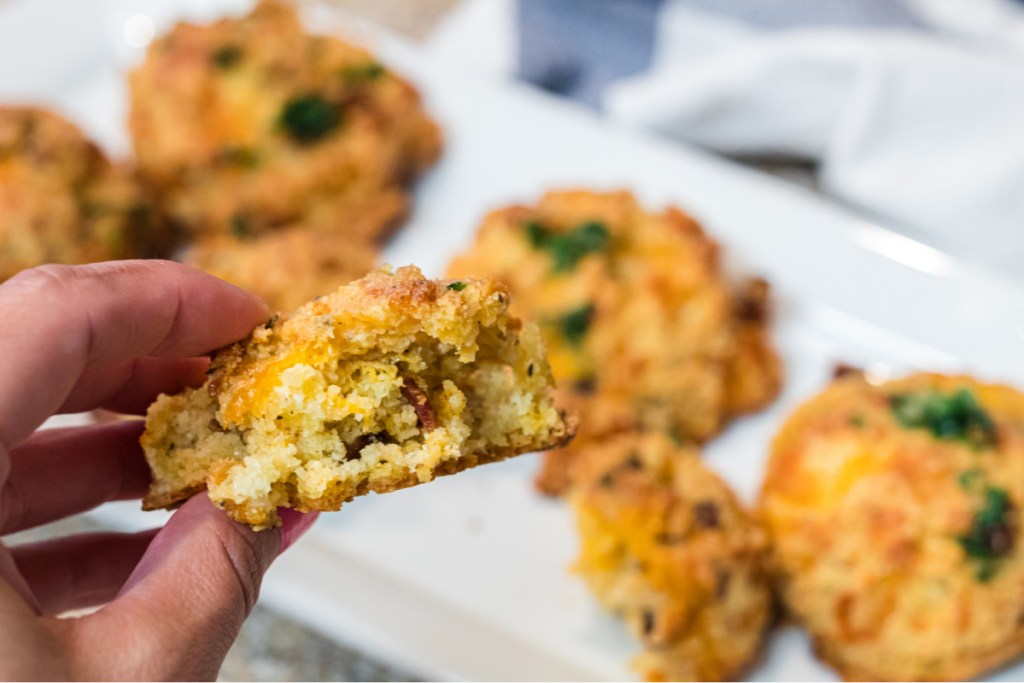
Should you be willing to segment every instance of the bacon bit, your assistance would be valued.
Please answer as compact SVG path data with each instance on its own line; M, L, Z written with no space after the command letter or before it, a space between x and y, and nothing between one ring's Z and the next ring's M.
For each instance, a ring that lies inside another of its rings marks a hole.
M716 504L710 500L694 504L693 509L694 519L698 526L710 529L718 528L720 524L719 515L719 510Z
M582 395L591 395L595 393L596 389L596 378L592 376L589 376L578 380L573 383L572 387L575 392Z
M644 610L641 615L642 621L641 626L642 634L645 636L649 636L653 633L655 625L655 614L650 610Z
M766 322L770 316L770 307L769 303L770 287L766 280L759 278L752 278L745 282L735 300L734 308L736 317L742 322L761 323Z
M347 445L345 458L347 461L359 459L361 452L366 446L376 443L394 443L394 439L386 432L371 434L365 434L358 437L352 443Z
M863 369L844 363L839 362L833 365L832 374L833 379L838 379L853 375L863 375L864 373Z
M425 432L430 432L436 429L438 425L436 416L424 391L410 375L401 375L402 382L401 391L403 396L415 410L421 430Z

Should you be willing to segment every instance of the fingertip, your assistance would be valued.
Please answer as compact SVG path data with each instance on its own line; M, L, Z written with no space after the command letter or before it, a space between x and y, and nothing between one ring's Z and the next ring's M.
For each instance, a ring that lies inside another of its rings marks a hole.
M278 513L281 520L281 541L279 554L283 553L290 547L310 529L319 517L319 510L305 513L289 508L279 508Z
M88 651L101 644L132 638L127 654L149 666L149 680L213 680L243 622L255 606L265 572L280 550L281 532L276 529L260 532L232 521L224 511L213 506L205 493L194 496L176 511L151 543L118 596L107 607L84 621L82 647Z
M176 510L152 543L149 550L126 585L126 589L145 580L148 576L159 572L161 566L175 559L182 561L184 556L191 556L198 565L207 567L206 573L223 572L223 560L225 556L238 558L249 563L252 570L237 575L251 578L258 585L259 578L279 553L283 542L282 530L274 529L256 533L249 526L232 520L225 511L215 506L205 492L192 497Z
M221 278L189 265L184 264L180 264L199 273L204 277L216 280L223 286L231 290L245 298L250 302L255 313L255 317L261 322L268 320L272 317L272 312L266 301L261 297L253 292Z
M177 281L178 313L174 319L175 326L166 332L163 340L149 355L160 356L201 355L243 338L256 327L267 322L273 316L269 306L262 298L232 283L188 265L167 262L168 275L162 279Z
M245 294L245 295L251 299L259 313L259 319L262 321L267 321L271 319L273 315L273 312L268 304L263 298L252 292L231 283L227 283L229 284Z

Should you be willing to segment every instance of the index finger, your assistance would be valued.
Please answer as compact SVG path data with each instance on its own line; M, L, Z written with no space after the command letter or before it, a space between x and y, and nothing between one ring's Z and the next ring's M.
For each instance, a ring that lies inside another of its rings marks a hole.
M181 357L203 354L241 338L269 315L266 306L259 299L232 285L187 266L165 261L125 261L78 266L45 266L25 271L0 286L0 319L6 323L0 330L0 440L8 449L25 438L76 393L78 382L85 370L144 356Z

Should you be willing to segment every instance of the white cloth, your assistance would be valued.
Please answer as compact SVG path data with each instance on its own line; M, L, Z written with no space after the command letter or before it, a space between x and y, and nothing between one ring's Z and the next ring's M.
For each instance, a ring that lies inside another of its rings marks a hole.
M666 9L652 70L617 84L605 92L605 110L612 119L665 133L723 153L806 157L820 162L821 189L937 245L1013 271L1024 259L1024 61L1011 49L995 50L964 40L944 39L916 32L814 28L762 34L737 25L670 5Z
M821 190L918 239L1021 275L1024 258L1024 12L1010 0L905 0L933 31L807 27L765 32L735 20L692 10L684 0L668 0L659 15L651 70L612 85L604 94L603 107L608 116L619 123L657 131L726 154L794 156L818 161ZM491 66L496 75L508 76L515 62L510 0L470 0L438 33L434 48L451 56L472 44L475 64Z

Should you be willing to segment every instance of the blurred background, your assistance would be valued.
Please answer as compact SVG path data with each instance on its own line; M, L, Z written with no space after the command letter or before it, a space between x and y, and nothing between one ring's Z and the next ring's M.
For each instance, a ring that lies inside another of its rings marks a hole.
M489 77L520 79L593 108L615 124L652 130L679 142L695 145L809 186L911 237L1015 276L1024 253L1024 138L1018 130L1024 108L1024 5L1018 0L436 0L339 1L344 6L424 42L430 50Z

